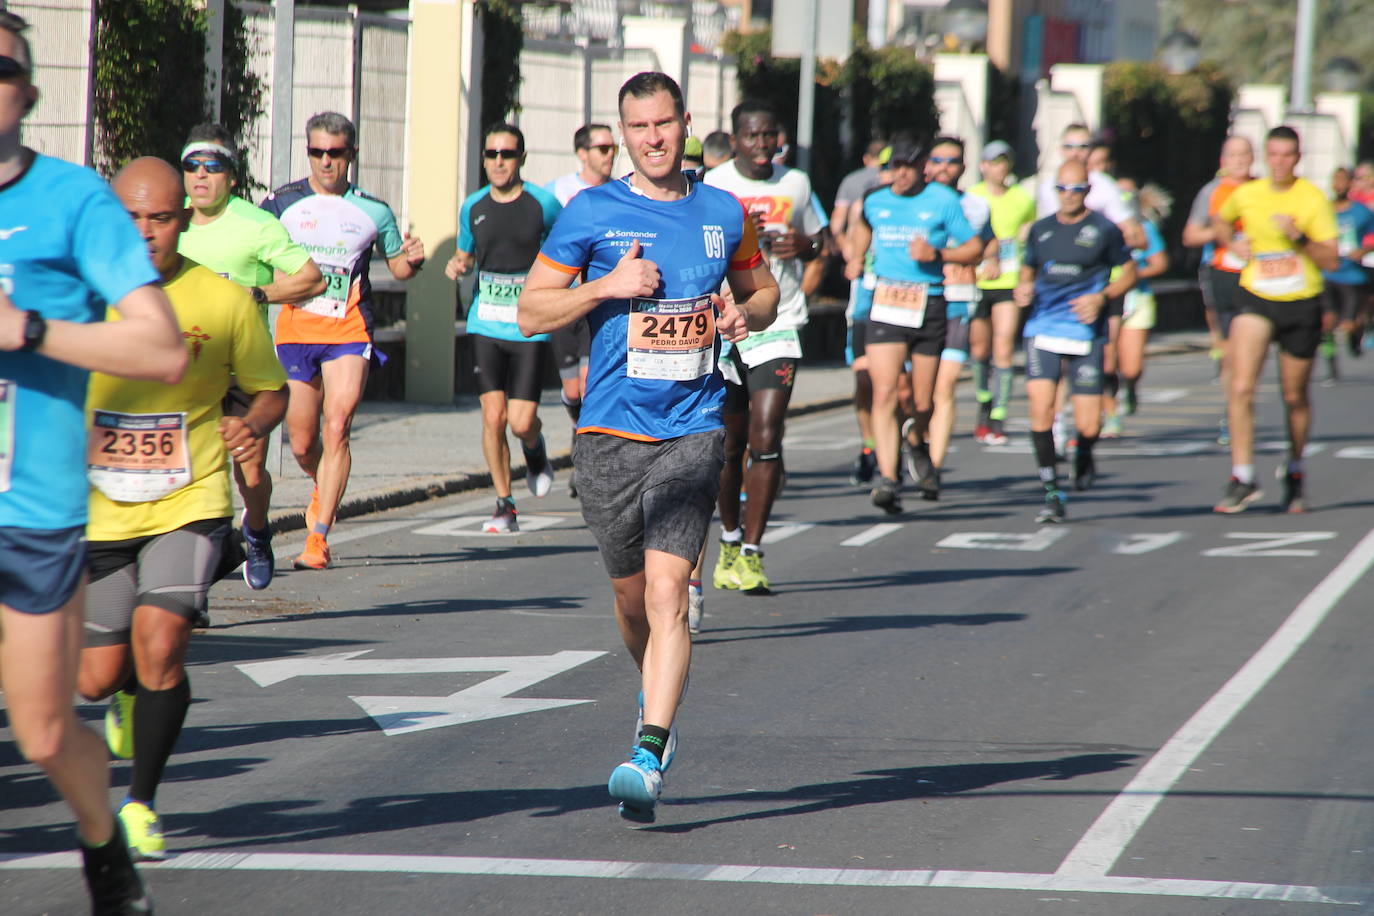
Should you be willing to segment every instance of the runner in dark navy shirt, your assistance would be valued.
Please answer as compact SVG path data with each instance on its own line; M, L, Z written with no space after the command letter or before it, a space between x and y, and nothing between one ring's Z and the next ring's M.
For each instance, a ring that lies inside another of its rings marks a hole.
M1070 162L1060 167L1055 188L1060 200L1060 212L1035 222L1028 238L1015 300L1020 307L1032 309L1025 327L1027 388L1032 439L1040 478L1045 488L1045 506L1036 521L1061 522L1065 517L1065 496L1059 487L1052 429L1056 387L1066 367L1078 434L1075 474L1076 489L1090 488L1096 473L1092 450L1100 433L1103 383L1103 349L1107 333L1106 300L1124 295L1136 282L1136 270L1120 229L1105 217L1085 207L1089 186L1087 172L1082 163ZM1116 280L1108 282L1115 267L1122 268Z

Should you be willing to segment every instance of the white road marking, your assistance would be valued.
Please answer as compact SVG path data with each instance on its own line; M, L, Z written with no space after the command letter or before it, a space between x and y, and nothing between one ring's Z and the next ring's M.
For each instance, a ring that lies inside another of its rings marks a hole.
M972 532L957 533L947 536L935 545L940 548L1006 550L1039 552L1046 549L1068 534L1067 530L1057 527L1053 528L1045 527L1031 534Z
M1334 453L1334 457L1348 459L1374 459L1374 446L1350 446L1339 450Z
M1187 535L1183 532L1167 532L1163 533L1136 534L1127 536L1126 540L1115 546L1111 552L1115 554L1136 555L1147 553L1177 543Z
M1256 443L1254 451L1264 453L1287 453L1289 449L1289 443L1285 440L1269 440ZM1326 447L1325 443L1310 442L1304 448L1303 457L1311 457L1324 451Z
M1320 552L1312 549L1290 549L1292 545L1334 539L1337 532L1327 531L1267 533L1256 532L1229 533L1225 536L1232 539L1256 541L1250 544L1240 544L1203 551L1203 556L1212 557L1316 557Z
M1134 445L1111 446L1102 444L1102 439L1094 449L1094 455L1100 457L1171 457L1193 455L1219 449L1214 440L1184 440ZM984 453L994 451L1001 454L1028 455L1034 453L1030 440L1017 438L1004 445L988 447Z
M850 537L842 541L840 546L855 547L862 547L903 528L903 524L897 523L879 523L856 535Z
M762 544L767 545L774 544L815 527L813 523L776 523L770 522L761 540Z
M520 531L496 533L482 532L481 527L491 516L479 515L461 516L416 529L413 533L418 535L437 536L473 536L483 538L506 537L517 537L521 534L536 531L555 526L568 519L562 516L521 514L517 517Z
M282 659L237 665L238 669L263 688L300 676L330 676L500 672L495 676L447 696L355 696L349 697L371 716L388 736L593 702L588 699L513 698L509 695L607 654L599 651L562 651L546 656L443 658L361 659L370 649L315 657Z
M785 449L800 450L816 450L820 451L848 449L852 449L859 445L861 441L858 436L786 435L783 444Z
M1302 646L1351 587L1374 565L1374 531L1370 531L1314 590L1309 593L1267 642L1165 743L1097 819L1058 867L1056 876L1105 876L1161 801L1211 743Z
M146 870L319 872L326 873L455 875L489 877L675 880L710 883L882 888L952 888L1275 901L1350 906L1374 902L1374 886L1327 887L1190 879L1073 875L932 869L898 870L640 862L629 861L440 856L283 853L182 853L160 863L140 863ZM75 852L33 854L0 854L0 870L74 870L81 864Z
M1147 388L1139 392L1138 399L1140 403L1151 404L1161 404L1181 400L1188 397L1190 393L1189 389L1183 388L1176 388L1154 389Z

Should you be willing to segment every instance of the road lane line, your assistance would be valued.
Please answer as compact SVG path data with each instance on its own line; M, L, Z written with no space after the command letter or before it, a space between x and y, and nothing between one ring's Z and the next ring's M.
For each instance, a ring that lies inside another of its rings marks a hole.
M879 888L952 888L976 890L1012 890L1273 901L1358 906L1374 900L1374 886L1326 887L1209 880L944 870L940 869L895 870L577 860L442 856L272 853L205 853L187 852L160 863L140 863L140 868L152 873L162 870L420 874L501 877L676 880L714 883ZM75 853L0 854L0 870L76 869L80 864Z
M1202 753L1289 660L1318 627L1348 590L1374 565L1374 529L1367 534L1315 589L1309 593L1266 643L1161 748L1101 814L1054 872L1061 876L1105 876L1164 797Z
M901 523L880 523L873 526L860 533L842 541L839 546L856 547L861 547L897 531L904 527Z

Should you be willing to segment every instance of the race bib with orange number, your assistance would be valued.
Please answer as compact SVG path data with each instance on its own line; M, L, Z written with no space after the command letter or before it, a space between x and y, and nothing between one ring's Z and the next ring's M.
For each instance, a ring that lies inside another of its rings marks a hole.
M1253 282L1253 291L1264 296L1280 296L1301 293L1305 285L1303 265L1296 252L1280 252L1255 255L1255 274Z
M98 409L94 411L88 439L87 463L89 481L106 496L115 502L151 502L192 483L185 413L147 414L128 414Z
M880 278L874 290L873 304L870 313L870 320L892 325L911 328L919 328L923 326L927 300L928 285L924 283L883 279Z
M968 265L945 263L943 267L944 279L944 295L947 300L953 302L971 302L977 300L976 269Z
M689 381L709 375L713 371L716 330L714 309L710 295L685 299L658 299L636 298L631 300L627 340L627 376L633 378Z

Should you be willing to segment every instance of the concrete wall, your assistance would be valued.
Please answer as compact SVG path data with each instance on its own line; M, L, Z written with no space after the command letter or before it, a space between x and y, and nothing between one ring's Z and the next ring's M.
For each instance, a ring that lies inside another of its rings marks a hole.
M42 153L84 165L90 165L94 134L91 89L91 45L94 20L93 0L48 0L44 2L13 0L4 6L31 24L26 36L30 40L35 66L35 82L43 95L24 123L22 142Z

